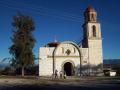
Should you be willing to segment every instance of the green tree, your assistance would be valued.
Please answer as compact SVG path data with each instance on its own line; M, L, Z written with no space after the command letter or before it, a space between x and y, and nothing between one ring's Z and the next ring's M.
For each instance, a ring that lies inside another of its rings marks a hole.
M24 75L24 70L26 67L34 64L34 55L32 51L36 41L32 34L32 33L35 29L35 24L33 20L30 16L21 14L17 14L17 15L13 17L13 23L12 23L14 31L13 29L13 36L11 37L12 43L13 43L9 49L9 51L12 56L12 63L11 65L16 67L20 67L21 69L21 73L23 77Z

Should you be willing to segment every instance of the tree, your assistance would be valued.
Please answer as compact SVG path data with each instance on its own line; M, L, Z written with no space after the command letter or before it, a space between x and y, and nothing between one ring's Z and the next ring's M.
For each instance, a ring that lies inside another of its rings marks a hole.
M9 49L9 51L12 56L12 63L11 65L22 69L21 72L23 77L24 75L24 68L26 68L26 67L34 64L34 56L32 51L36 41L32 34L32 33L35 29L35 24L32 18L29 16L21 14L17 14L17 15L13 17L13 22L12 24L14 29L13 32L13 36L11 38L12 43L13 43Z

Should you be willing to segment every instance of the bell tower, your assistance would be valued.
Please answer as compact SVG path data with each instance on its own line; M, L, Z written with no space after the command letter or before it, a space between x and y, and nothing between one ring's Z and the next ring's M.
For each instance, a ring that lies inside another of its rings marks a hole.
M90 6L85 10L84 15L84 21L85 21L83 25L83 38L84 36L83 43L83 48L87 48L91 46L90 45L89 40L95 41L96 40L102 40L101 37L101 29L100 24L97 19L97 13L94 9L94 8Z
M92 6L90 6L85 10L84 14L84 18L83 31L83 38L84 36L82 44L83 48L88 48L88 57L89 63L91 67L101 65L99 69L103 70L102 69L103 60L102 51L102 42L101 31L101 27L99 22L98 21L97 17L97 13Z

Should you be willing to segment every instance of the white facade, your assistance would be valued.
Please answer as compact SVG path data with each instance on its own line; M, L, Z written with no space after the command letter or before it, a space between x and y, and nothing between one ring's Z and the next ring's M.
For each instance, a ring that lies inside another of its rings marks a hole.
M92 7L88 7L85 12L85 22L83 26L84 34L84 38L81 47L76 44L76 43L69 41L65 41L58 44L57 42L50 43L54 46L49 46L49 45L44 47L40 47L39 52L39 76L50 76L54 74L56 69L59 73L60 71L67 72L65 73L69 76L76 75L74 76L83 75L96 75L102 72L103 57L102 54L102 45L101 32L100 23L97 22L97 14L93 8Z

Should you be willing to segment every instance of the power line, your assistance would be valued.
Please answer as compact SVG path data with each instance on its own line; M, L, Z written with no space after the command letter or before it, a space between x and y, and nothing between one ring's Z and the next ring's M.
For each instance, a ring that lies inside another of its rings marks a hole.
M31 12L38 13L36 14L42 15L53 16L57 18L62 18L60 19L68 20L72 21L80 22L80 19L80 18L73 17L67 16L60 16L53 14L51 14L48 12L44 11L46 12L42 12L40 9L36 9L31 7L30 8L31 9L33 10L29 12ZM4 3L0 1L0 6L2 6L16 10L20 10L21 8L13 6L12 4ZM29 11L24 9L23 11L27 11L27 12ZM48 13L49 13L50 14L46 14ZM28 9L29 9L29 8L28 8ZM79 21L78 21L78 20L79 20Z
M53 16L56 18L59 18L64 20L68 20L76 22L80 22L80 18L78 18L74 17L74 19L70 17L64 16L59 16L61 15L57 16L59 15L55 16L57 15L55 14L50 13L52 14L46 14L50 12L45 12L47 11L43 12L39 9L37 8L26 5L26 7L28 7L27 9L25 8L23 11L27 11L28 12L28 10L26 10L30 8L29 7L31 8L29 9L32 9L30 12L36 13L40 15ZM22 8L14 6L12 2L12 5L11 3L7 3L3 2L0 1L0 6L2 6L16 10L20 10ZM15 5L15 2L14 3ZM45 9L46 9L46 8L45 7ZM49 10L49 9L48 8L48 10ZM50 8L50 10L51 10L51 9Z
M26 4L29 8L30 7L32 6L30 5L34 5L34 6L31 8L35 8L41 10L48 11L52 11L52 13L54 13L58 12L60 15L60 11L56 10L57 9L52 9L41 6L39 6L39 7L35 5L34 4L35 3L29 4L30 3L25 3L19 2L21 3L22 3L22 5L26 6ZM62 12L64 16L65 15L66 17L66 15L72 17L77 18L81 18L70 13L64 12L62 10L61 14ZM18 2L12 1L8 2L8 1L5 2L7 2L10 4L11 3L15 5L17 2L18 4ZM2 1L4 2L4 1L6 0Z

